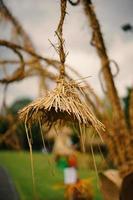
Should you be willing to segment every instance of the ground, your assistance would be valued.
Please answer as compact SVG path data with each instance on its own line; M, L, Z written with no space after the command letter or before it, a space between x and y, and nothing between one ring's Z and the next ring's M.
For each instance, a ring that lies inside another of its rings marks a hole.
M39 200L45 200L43 199L52 200L63 200L64 198L64 190L59 186L63 186L63 171L59 170L56 166L53 160L51 155L47 155L42 153L34 153L35 176L36 183L37 193ZM33 200L31 172L30 161L29 153L27 152L2 152L1 150L0 155L0 165L5 167L12 178L17 190L18 191L21 198L21 200ZM98 188L98 182L96 176L96 174L94 170L90 170L84 167L84 165L80 165L79 172L80 178L90 178L91 181L94 187L93 186L94 198L96 200L102 200L102 198Z

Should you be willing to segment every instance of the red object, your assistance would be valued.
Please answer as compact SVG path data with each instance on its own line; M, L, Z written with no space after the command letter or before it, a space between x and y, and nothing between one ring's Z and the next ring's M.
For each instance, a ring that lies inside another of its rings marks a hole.
M77 159L75 155L71 155L70 157L69 155L68 162L69 167L77 167Z

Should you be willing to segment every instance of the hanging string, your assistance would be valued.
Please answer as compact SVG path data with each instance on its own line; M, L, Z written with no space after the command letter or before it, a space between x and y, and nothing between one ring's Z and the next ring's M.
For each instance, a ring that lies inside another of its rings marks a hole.
M30 151L30 158L31 166L32 180L33 189L34 199L37 200L36 186L35 183L34 168L33 158L32 145L31 140L29 136L28 129L26 122L25 120L25 127L27 139Z
M41 120L39 119L38 123L39 121L39 126L42 140L43 144L43 147L46 153L48 153L47 149L45 144L44 137L42 130Z
M67 0L61 0L60 3L61 1L60 5L61 11L60 20L56 31L55 32L58 38L58 50L60 61L60 72L59 79L63 79L65 74L65 62L66 56L64 48L63 30L63 26L66 13L66 10Z
M82 152L85 153L85 134L84 127L82 127L79 123L80 136L80 143Z
M94 134L91 139L91 141L90 146L93 159L94 169L95 167L96 177L97 187L99 187L98 183L99 181L98 170L95 157L92 144L94 138Z
M38 121L41 135L43 146L44 149L47 154L48 154L48 152L45 144L44 137L42 129L41 121L39 118L39 121ZM51 169L52 175L55 175L55 173L53 165L52 158L51 160L48 156L48 163Z

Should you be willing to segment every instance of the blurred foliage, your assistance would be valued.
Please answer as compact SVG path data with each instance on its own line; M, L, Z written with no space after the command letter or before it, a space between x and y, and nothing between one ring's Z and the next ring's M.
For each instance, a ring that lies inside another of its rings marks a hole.
M9 108L8 110L11 114L16 115L17 115L18 111L24 107L25 106L29 104L32 100L28 98L23 98L18 100L17 100L14 102L13 103Z
M7 119L5 118L0 117L0 134L4 134L6 131L9 125L9 123Z
M22 149L29 149L27 140L25 130L24 124L22 123L18 120L18 116L17 114L19 109L23 108L25 106L31 102L31 99L27 98L21 98L23 99L16 100L12 105L7 108L6 109L6 114L5 116L1 115L0 120L0 135L8 134L7 131L12 128L14 124L16 124L16 128L14 129L13 130L11 135L14 134L16 135L18 139ZM41 150L42 148L42 141L41 137L40 130L39 126L36 123L31 129L33 141L33 150ZM9 145L6 145L6 141L4 141L0 143L0 149L11 149L13 148Z
M129 108L130 96L132 88L131 87L127 87L127 92L126 96L122 98L124 105L124 109L125 117L128 127L130 127L130 123L129 114Z

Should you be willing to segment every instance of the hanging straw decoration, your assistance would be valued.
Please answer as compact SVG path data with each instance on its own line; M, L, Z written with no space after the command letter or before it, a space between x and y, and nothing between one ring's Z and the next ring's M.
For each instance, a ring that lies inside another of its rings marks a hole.
M99 134L101 130L104 130L104 126L95 116L89 108L86 103L81 100L78 92L79 88L82 90L82 94L84 92L78 83L77 83L73 81L67 82L65 79L65 63L66 55L64 49L63 29L63 25L66 13L66 8L67 0L61 0L61 15L58 27L56 31L55 30L56 35L58 38L58 46L56 49L59 55L60 61L60 69L59 67L60 73L57 81L57 85L56 88L52 91L48 92L48 95L40 98L34 101L30 104L19 111L19 115L21 120L23 120L26 124L30 126L35 123L39 121L43 124L49 127L57 123L61 124L63 122L69 122L78 123L79 125L83 125L87 126L92 125Z
M47 126L49 129L55 125L63 125L69 122L77 125L78 124L82 146L83 151L85 151L84 145L84 141L85 127L92 126L98 133L101 139L100 131L104 131L104 126L95 116L89 108L86 103L81 101L79 94L79 90L84 94L83 90L79 83L72 81L67 82L65 78L65 65L66 55L64 49L63 29L63 25L66 13L67 0L61 0L61 14L59 23L57 29L55 33L58 39L58 47L55 47L60 59L59 76L57 81L57 85L54 90L48 92L47 96L44 96L34 101L19 111L19 117L25 124L28 142L29 143L31 160L32 172L33 189L36 197L35 187L35 183L33 163L32 148L32 143L30 137L30 128L34 123L38 123L40 127L43 125ZM43 134L41 130L42 139L44 144Z

